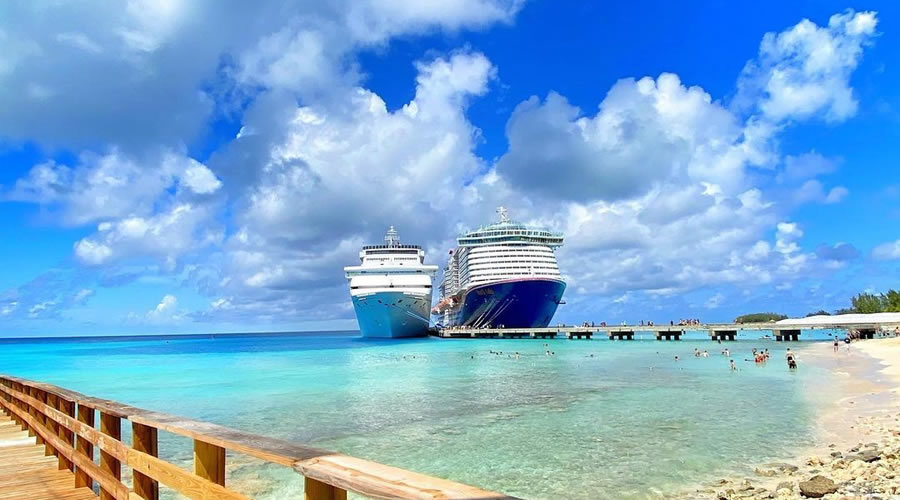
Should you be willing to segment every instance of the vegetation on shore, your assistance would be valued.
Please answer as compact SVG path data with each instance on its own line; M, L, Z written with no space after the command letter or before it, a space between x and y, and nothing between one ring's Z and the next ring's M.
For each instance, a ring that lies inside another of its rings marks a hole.
M851 307L837 310L833 314L871 313L894 312L900 312L900 291L896 291L892 289L883 294L865 293L860 293L851 298ZM818 315L831 315L827 311L821 310L814 313L808 313L806 317Z
M738 316L734 321L736 324L753 323L772 322L788 318L788 316L781 314L769 312L765 312L763 313L754 313Z

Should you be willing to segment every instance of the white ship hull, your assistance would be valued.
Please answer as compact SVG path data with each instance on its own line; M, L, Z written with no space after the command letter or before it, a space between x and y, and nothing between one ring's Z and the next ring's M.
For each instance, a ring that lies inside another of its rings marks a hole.
M429 310L431 302L431 293L424 294L420 293L396 291L382 291L365 294L353 295L352 300L362 337L373 338L394 338L424 336L428 334L429 320Z

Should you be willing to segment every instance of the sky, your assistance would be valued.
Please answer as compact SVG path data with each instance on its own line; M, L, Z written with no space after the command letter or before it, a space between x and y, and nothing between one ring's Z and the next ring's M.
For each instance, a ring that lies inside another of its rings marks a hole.
M796 316L847 307L853 294L900 288L900 4L888 1L704 2L588 2L536 0L367 0L238 2L228 1L131 0L114 3L87 0L61 3L3 2L0 10L0 337L356 329L342 266L355 264L361 245L380 242L388 225L396 225L404 242L423 245L427 262L442 265L459 232L496 220L495 207L506 206L512 219L565 233L557 260L569 286L554 322L672 320L727 321L742 313L770 311Z

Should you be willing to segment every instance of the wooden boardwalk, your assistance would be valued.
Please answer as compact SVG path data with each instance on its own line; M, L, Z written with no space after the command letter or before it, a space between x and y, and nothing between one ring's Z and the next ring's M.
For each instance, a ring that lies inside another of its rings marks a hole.
M138 408L112 401L95 398L55 386L0 374L0 500L91 499L113 500L159 500L160 485L164 485L187 498L201 500L250 500L247 496L226 486L226 450L292 469L304 477L303 491L297 491L297 498L308 500L346 500L348 491L378 499L437 500L518 500L510 496L330 451L253 434L209 423ZM193 440L193 470L168 462L159 455L158 432L172 433ZM122 439L122 427L131 423L131 444ZM121 481L125 467L131 468L131 484Z
M95 492L85 487L75 488L75 474L66 468L59 470L57 458L51 454L47 457L46 448L42 445L38 445L35 437L31 436L8 416L0 413L0 499L15 499L46 500L53 499L76 500L96 500Z

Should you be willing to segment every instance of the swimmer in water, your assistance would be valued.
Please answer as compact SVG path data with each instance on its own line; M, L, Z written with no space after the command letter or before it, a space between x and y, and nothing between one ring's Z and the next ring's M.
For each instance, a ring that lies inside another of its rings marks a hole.
M732 358L730 361L730 366L732 371L736 371L737 369L735 362Z

